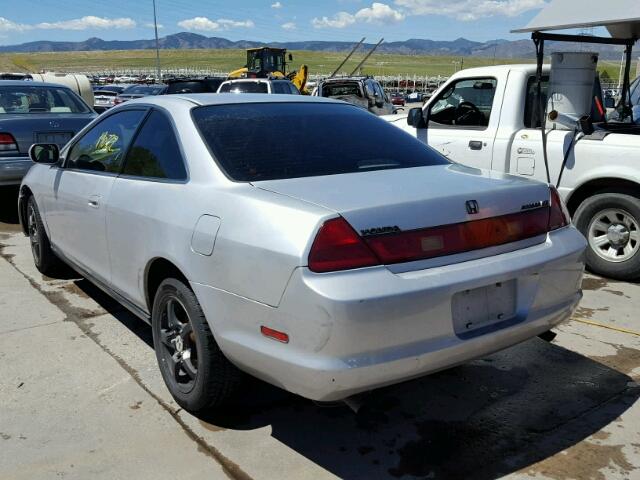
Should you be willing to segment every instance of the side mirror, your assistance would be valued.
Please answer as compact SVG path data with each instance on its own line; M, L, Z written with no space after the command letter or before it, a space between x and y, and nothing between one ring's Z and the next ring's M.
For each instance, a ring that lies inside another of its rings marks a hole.
M615 99L612 97L605 97L604 100L605 108L610 109L616 108L615 107Z
M407 118L407 124L415 128L426 128L427 124L425 117L421 108L413 108L409 110Z
M384 99L377 96L376 95L375 102L376 107L380 108L384 107Z
M288 57L289 61L293 61L293 57L291 53L288 55Z
M59 147L55 144L33 144L29 150L29 156L33 162L45 164L56 164L59 160L60 156Z

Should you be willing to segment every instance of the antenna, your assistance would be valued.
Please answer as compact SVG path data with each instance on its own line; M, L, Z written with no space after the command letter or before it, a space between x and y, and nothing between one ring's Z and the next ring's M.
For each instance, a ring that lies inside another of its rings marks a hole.
M363 37L360 41L361 42L357 43L351 51L342 62L328 78L331 78L335 76L359 47L363 44L367 37Z
M361 68L368 59L374 52L383 42L385 38L381 38L379 42L372 48L364 58L353 71L350 75L351 76L355 75L356 72L361 69Z

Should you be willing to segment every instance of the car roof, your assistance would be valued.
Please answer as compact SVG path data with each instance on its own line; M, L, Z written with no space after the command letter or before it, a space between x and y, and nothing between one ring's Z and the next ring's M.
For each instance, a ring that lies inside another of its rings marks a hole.
M60 88L60 87L68 89L70 88L66 86L61 84L56 83L44 82L29 80L0 80L0 86L25 86L25 84L29 86L50 87L56 87Z
M145 97L127 102L127 105L144 104L155 105L166 108L174 107L180 104L188 107L192 106L246 104L255 103L325 103L344 104L344 102L322 97L318 97L298 95L275 95L253 94L249 93L240 95L232 93L198 93L194 94L178 94L162 96Z

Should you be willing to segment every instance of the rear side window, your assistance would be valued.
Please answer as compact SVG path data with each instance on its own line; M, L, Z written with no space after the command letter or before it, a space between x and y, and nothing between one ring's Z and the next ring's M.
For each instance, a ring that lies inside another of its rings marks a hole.
M145 115L145 111L139 110L126 110L111 115L90 129L71 149L67 159L66 168L113 173L119 173L121 168L126 150L140 122Z
M542 116L540 112L540 103L537 96L537 82L536 77L531 76L527 81L525 107L524 114L524 124L525 128L540 128L541 124L540 120ZM541 89L542 105L546 107L549 82L549 76L542 76Z
M234 82L223 84L220 88L219 93L268 93L268 86L266 82L239 82L235 83Z
M358 107L343 104L300 103L256 103L204 106L195 108L192 113L194 121L207 145L223 170L231 179L239 181L255 181L351 173L375 170L405 168L446 164L450 162L418 140L396 127Z
M278 94L289 94L291 93L286 82L277 82L277 81L272 83L273 91L273 93Z
M180 180L186 180L186 171L174 131L168 119L161 112L153 111L143 125L126 157L123 174L132 176L163 179Z

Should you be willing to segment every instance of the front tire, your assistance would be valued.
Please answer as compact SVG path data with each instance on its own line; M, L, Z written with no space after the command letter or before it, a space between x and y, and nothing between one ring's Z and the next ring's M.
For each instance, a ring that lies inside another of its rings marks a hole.
M55 277L60 272L64 265L51 249L50 242L47 235L34 197L32 196L28 198L27 207L27 227L34 263L37 269L43 274L50 277Z
M602 193L589 198L580 205L574 216L574 224L587 240L589 245L586 256L587 267L594 273L610 278L628 281L640 278L640 199L629 195L614 193Z
M231 399L240 385L242 374L235 366L228 361L216 343L197 298L187 285L179 280L170 277L161 283L154 298L152 313L152 325L154 345L160 370L166 385L176 402L186 410L195 413L223 406Z

